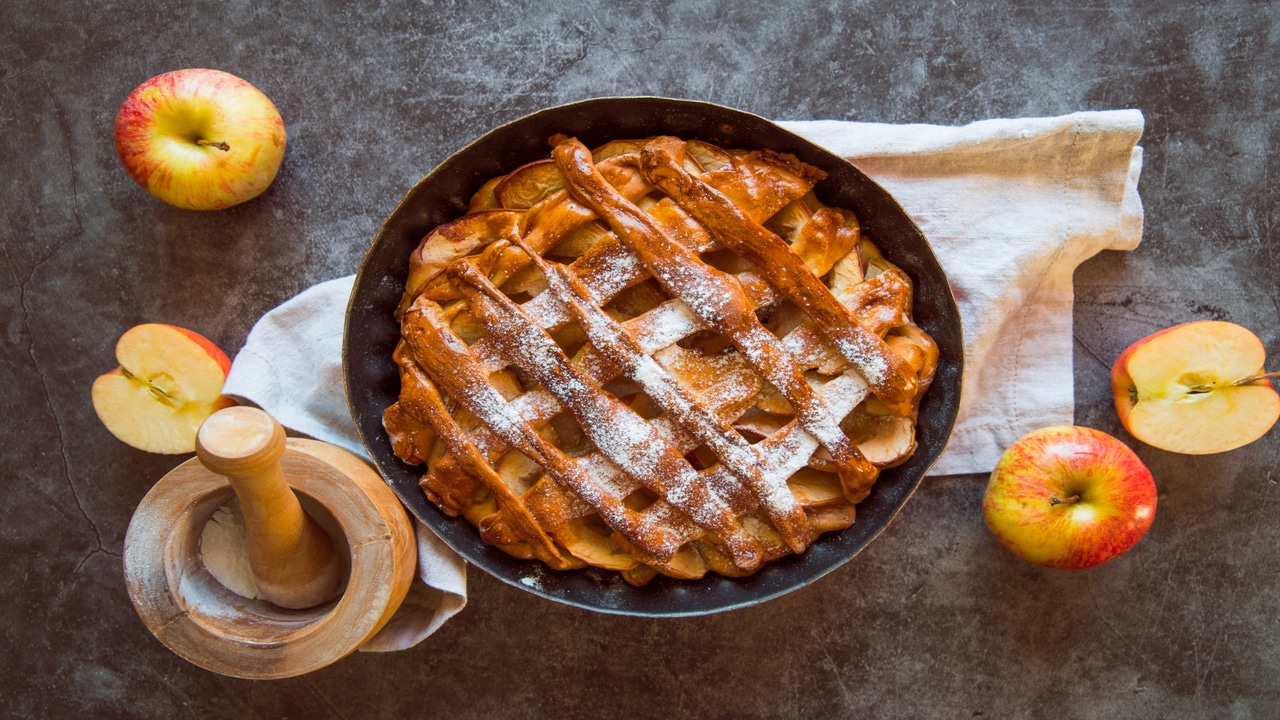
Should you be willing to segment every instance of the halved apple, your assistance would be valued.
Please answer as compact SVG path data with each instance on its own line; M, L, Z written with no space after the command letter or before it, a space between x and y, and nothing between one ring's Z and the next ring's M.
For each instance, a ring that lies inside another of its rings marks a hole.
M1239 325L1220 321L1198 321L1167 328L1134 343L1121 354L1112 367L1112 384L1116 408L1123 426L1138 440L1164 450L1185 454L1211 454L1235 449L1261 438L1280 418L1280 398L1264 370L1265 348L1255 333Z
M119 367L95 379L91 392L95 412L110 432L126 444L144 451L165 454L194 453L197 430L213 412L236 403L220 394L231 364L226 354L209 340L192 331L170 325L149 323L136 326L125 332L118 341L115 352Z

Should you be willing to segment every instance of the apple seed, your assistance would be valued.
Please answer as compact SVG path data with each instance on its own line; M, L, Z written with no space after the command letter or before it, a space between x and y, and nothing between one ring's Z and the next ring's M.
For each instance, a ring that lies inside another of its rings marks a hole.
M122 367L119 371L127 378L145 389L160 402L170 407L177 408L177 402L170 393L155 384L158 381L165 379L172 381L172 378L166 374L161 374L148 380L132 373Z

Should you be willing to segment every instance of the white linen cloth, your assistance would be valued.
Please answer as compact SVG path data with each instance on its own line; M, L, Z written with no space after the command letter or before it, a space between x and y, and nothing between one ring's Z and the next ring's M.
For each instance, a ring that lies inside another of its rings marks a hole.
M958 422L945 451L930 474L988 473L1007 444L1034 428L1073 422L1072 273L1081 262L1103 249L1130 250L1139 245L1142 229L1142 208L1137 189L1142 153L1138 143L1145 123L1139 110L1118 110L1042 118L987 120L960 127L821 121L779 123L850 160L894 195L927 236L952 284L964 326L965 368ZM252 329L227 378L224 393L268 410L285 428L363 454L345 401L340 356L344 318L353 275L318 284L266 314ZM465 563L419 522L419 579L397 615L363 650L396 650L418 643L466 605Z
M964 327L965 364L959 417L947 448L930 472L935 475L989 472L1007 446L1027 432L1048 425L1071 424L1074 416L1072 278L1077 265L1102 250L1132 250L1141 242L1143 211L1137 188L1142 158L1143 115L1137 110L1077 113L1055 118L986 120L961 127L866 124L826 120L780 124L845 157L888 190L922 229L950 279Z
M367 459L347 407L341 365L341 351L345 312L355 276L347 276L315 285L264 315L252 328L242 349L236 354L222 392L244 403L258 405L290 431L342 447ZM360 648L364 651L403 650L417 644L466 606L466 562L415 518L413 522L417 541L417 577L422 581L413 583L405 600L386 626Z

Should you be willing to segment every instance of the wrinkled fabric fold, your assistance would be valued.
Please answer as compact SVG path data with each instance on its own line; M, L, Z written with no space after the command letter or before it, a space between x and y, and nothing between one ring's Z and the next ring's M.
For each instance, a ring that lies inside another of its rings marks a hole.
M848 159L889 191L921 228L948 275L961 315L965 338L965 367L958 420L947 448L930 472L935 475L989 472L1005 448L1021 435L1040 427L1074 422L1072 311L1072 275L1079 264L1103 250L1133 250L1141 241L1143 213L1137 187L1142 160L1141 137L1144 121L1140 110L1077 113L1060 117L986 120L960 127L815 121L780 123L787 128Z

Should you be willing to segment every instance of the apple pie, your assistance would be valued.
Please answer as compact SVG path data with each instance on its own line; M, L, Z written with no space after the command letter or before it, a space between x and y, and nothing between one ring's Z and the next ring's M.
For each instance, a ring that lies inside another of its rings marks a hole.
M789 155L765 149L735 150L669 137L614 141L592 150L575 139L556 135L549 157L483 183L463 216L432 229L411 254L407 286L397 312L402 334L394 354L402 390L382 417L397 458L426 469L419 486L444 513L467 518L488 544L561 570L591 566L618 571L630 584L643 585L659 574L681 579L749 575L771 560L804 550L821 534L848 528L881 469L903 462L914 451L917 410L937 366L937 345L912 320L912 280L880 253L851 211L822 204L812 190L826 173Z

